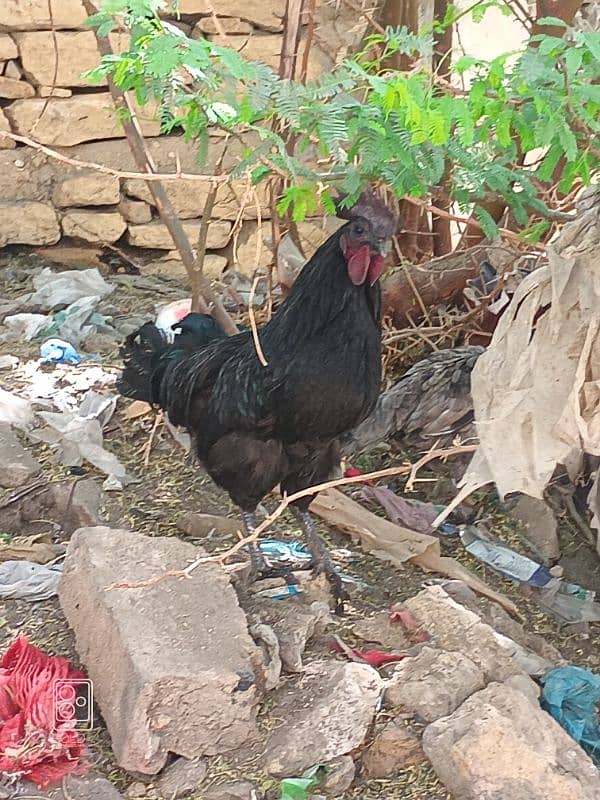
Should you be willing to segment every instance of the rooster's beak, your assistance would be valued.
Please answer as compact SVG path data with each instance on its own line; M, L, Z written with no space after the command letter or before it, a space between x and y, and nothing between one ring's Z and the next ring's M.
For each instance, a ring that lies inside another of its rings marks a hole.
M372 249L378 253L385 258L390 251L391 245L391 241L388 239L378 239L372 243Z

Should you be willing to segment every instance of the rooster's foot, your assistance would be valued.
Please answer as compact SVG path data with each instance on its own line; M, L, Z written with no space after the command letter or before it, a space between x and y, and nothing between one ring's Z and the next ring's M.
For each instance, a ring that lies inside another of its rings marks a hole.
M292 511L299 521L305 535L308 549L312 555L311 567L316 574L325 574L331 588L335 604L335 613L339 616L344 615L344 602L350 599L348 594L344 588L342 580L335 568L328 550L317 530L314 522L309 513L292 506Z

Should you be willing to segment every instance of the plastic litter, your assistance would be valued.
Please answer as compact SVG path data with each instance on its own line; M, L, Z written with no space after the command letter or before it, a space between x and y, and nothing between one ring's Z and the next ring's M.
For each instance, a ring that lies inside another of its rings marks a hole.
M300 594L304 591L296 584L287 584L280 587L275 587L261 590L257 592L257 596L265 597L276 600L283 600Z
M565 581L561 578L555 577L547 568L501 544L481 538L476 528L471 526L461 531L460 536L466 550L500 574L518 583L530 586L538 590L536 598L541 607L551 612L561 621L568 624L583 622L600 622L600 604L595 599L595 592Z
M17 774L35 783L41 788L61 781L68 773L83 774L89 769L85 759L85 743L80 733L75 729L77 684L85 680L84 674L74 670L66 659L56 656L50 656L30 644L25 637L20 637L8 648L0 662L0 775ZM58 716L56 705L56 687L58 680L71 685L70 703L64 704Z
M549 583L554 578L547 568L527 557L517 553L507 546L480 538L478 530L470 526L461 531L460 537L466 550L478 559L506 577L516 582L536 587L542 587Z
M116 406L116 396L103 395L90 391L84 397L76 411L67 410L60 412L39 412L39 416L47 423L47 428L37 429L30 434L30 438L45 442L56 447L61 462L67 466L78 467L87 461L107 475L107 480L103 487L108 490L118 490L137 480L129 475L123 465L115 455L104 449L102 430L112 415Z
M7 599L17 599L31 601L37 601L46 600L53 597L57 594L63 567L62 563L44 565L28 561L11 561L0 563L0 597Z
M41 314L20 313L5 317L4 324L8 329L11 335L10 339L25 341L30 341L52 321L49 316Z
M357 648L349 647L339 636L335 636L333 640L330 644L330 648L335 652L344 654L352 660L366 663L373 667L378 668L390 663L401 661L408 657L409 653L388 653L381 650L361 650Z
M155 324L165 335L169 341L173 341L175 334L173 327L191 312L191 298L184 299L175 301L159 308Z
M33 278L33 285L36 291L29 299L29 303L41 307L45 310L52 310L66 307L78 300L95 296L103 298L110 294L115 288L104 280L97 268L85 270L69 270L56 273L46 268Z
M77 409L85 393L91 389L105 389L114 385L116 378L116 373L109 372L97 365L87 365L81 364L77 368L62 362L55 365L51 371L42 369L40 359L26 363L23 367L23 373L26 380L23 391L32 402L63 411L73 411Z
M13 369L17 367L19 363L19 358L15 356L9 355L2 355L0 358L0 370L9 369Z
M593 759L597 766L600 766L600 676L588 670L571 665L553 669L541 678L542 686L541 705Z
M48 533L42 533L25 536L6 536L6 541L0 541L0 562L18 560L23 560L43 564L54 561L58 555L64 553L64 547L53 543Z
M424 502L414 499L401 497L387 487L369 485L364 488L361 493L362 498L368 501L375 501L383 507L387 516L392 522L422 533L431 533L433 520L444 510L446 506ZM459 534L459 527L451 523L443 523L435 532L447 536ZM352 471L361 474L355 468L346 471L345 475Z
M289 542L272 539L260 541L259 548L268 566L277 566L284 565L297 568L307 564L312 557L303 544L296 541Z
M49 339L40 346L40 354L42 363L66 363L76 365L81 362L81 357L72 345L65 341L60 339Z
M84 338L99 333L115 336L119 335L105 317L96 311L96 307L100 301L100 296L94 295L76 300L66 308L55 313L53 317L49 318L48 324L39 332L39 337L59 337L67 340L76 345Z

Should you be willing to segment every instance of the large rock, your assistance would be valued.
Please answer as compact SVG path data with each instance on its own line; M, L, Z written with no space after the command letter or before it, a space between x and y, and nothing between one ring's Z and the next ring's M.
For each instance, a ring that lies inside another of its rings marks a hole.
M151 538L129 531L99 527L78 529L71 538L59 591L60 603L76 636L77 648L94 686L94 694L110 734L117 761L125 769L147 774L156 773L163 767L170 752L190 758L232 751L254 733L258 698L255 671L260 662L259 654L247 631L246 620L225 573L215 564L204 565L187 580L168 579L139 589L106 589L111 585L149 580L164 571L180 569L203 553L199 549L172 537Z
M270 67L273 71L278 72L282 45L282 36L271 34L259 35L255 33L248 37L239 36L233 37L217 35L209 37L217 44L235 49L242 53L244 58L250 61L260 62ZM308 80L313 80L321 74L322 69L315 59L309 59L307 74ZM302 59L305 43L301 41L298 50L299 59Z
M191 760L180 758L165 768L156 783L161 795L166 800L178 800L191 794L195 791L206 775L208 767L205 759L195 759Z
M494 683L470 698L453 714L438 720L427 727L423 737L423 747L437 774L456 800L578 800L596 800L600 795L600 774L590 759L558 724L520 691L503 684Z
M62 182L55 186L52 196L53 205L63 208L71 206L82 206L113 205L119 203L120 197L119 179L115 176L96 172L88 172L84 173L75 173L71 176L66 177Z
M35 31L15 34L15 39L18 45L23 69L28 80L36 86L83 87L91 85L81 74L86 71L97 67L100 61L100 55L93 30L67 32ZM123 52L129 45L129 35L116 33L109 36L114 53ZM97 85L107 85L104 81Z
M0 149L16 149L16 143L14 140L0 136ZM11 130L9 122L1 108L0 111L0 132L5 131L10 132Z
M92 243L111 243L116 241L122 236L126 229L126 223L117 211L70 210L62 216L62 232L67 236Z
M406 601L405 606L431 637L431 645L440 649L462 653L481 669L485 682L502 681L515 674L523 674L518 665L497 642L492 628L480 620L479 616L453 600L441 587L436 585L425 588L415 596Z
M35 89L27 82L0 75L0 98L12 99L27 98L35 97Z
M143 224L151 221L152 217L152 209L148 203L138 200L133 200L124 196L119 203L119 211L126 221L136 224Z
M20 443L10 426L0 423L0 486L7 488L14 488L22 485L41 470L41 465Z
M50 201L54 177L53 170L45 156L25 148L20 148L16 151L0 150L0 202L19 201L25 200ZM2 127L0 114L0 128Z
M385 700L387 707L398 708L417 714L422 720L429 722L451 713L468 697L485 686L483 672L474 662L460 652L447 652L425 647L416 656L405 659L396 666L392 677L386 687Z
M374 669L364 664L324 660L311 662L294 684L286 684L273 693L271 714L280 724L270 733L266 747L266 769L270 774L283 777L300 774L310 766L329 761L341 755L347 754L362 743L371 724L384 682Z
M81 0L1 0L0 5L0 30L11 30L72 29L83 27L88 16Z
M32 245L55 244L60 239L60 230L56 213L51 205L39 202L17 201L19 202L0 202L0 247L10 244L25 244Z
M392 721L379 732L364 755L362 760L363 772L368 778L382 779L390 777L399 771L412 767L426 760L418 737L400 723Z
M109 93L78 94L70 98L34 98L16 101L6 108L5 112L15 133L27 136L35 135L35 139L43 144L67 146L98 139L120 138L124 136L123 129L116 116L113 101ZM143 133L148 136L157 136L160 130L160 123L152 119L152 109L147 107L139 114L139 121Z
M223 33L230 35L250 35L252 32L252 27L250 23L239 18L233 17L219 17L215 20L214 16L209 16L201 19L195 26L191 34L191 38L202 38L206 35L215 35Z
M165 225L157 220L143 225L129 225L128 240L130 245L153 249L159 249L172 250L175 245ZM223 247L227 244L231 227L231 222L214 220L210 224L208 228L207 248L212 249L218 249ZM190 220L183 223L183 227L193 246L197 243L201 220Z
M219 0L216 10L220 16L229 17L238 17L266 30L278 31L282 30L282 22L285 12L285 0L273 0L267 3L256 0ZM180 14L198 14L211 15L213 8L212 3L208 0L178 0L177 7ZM173 4L172 0L167 7L173 11Z
M17 58L18 56L18 51L14 40L7 34L0 34L0 61L5 61Z

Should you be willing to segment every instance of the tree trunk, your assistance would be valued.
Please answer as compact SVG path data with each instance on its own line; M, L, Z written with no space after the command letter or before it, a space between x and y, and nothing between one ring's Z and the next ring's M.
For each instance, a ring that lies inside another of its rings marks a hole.
M453 40L453 26L449 25L441 31L434 34L434 50L432 60L433 73L446 80L450 81ZM447 217L432 214L433 249L434 256L442 256L452 251L451 223ZM438 190L433 195L434 205L449 213L451 209L451 204L449 188L451 184L452 168L447 160L443 177ZM448 0L434 0L434 21L442 22L447 12L448 6Z

